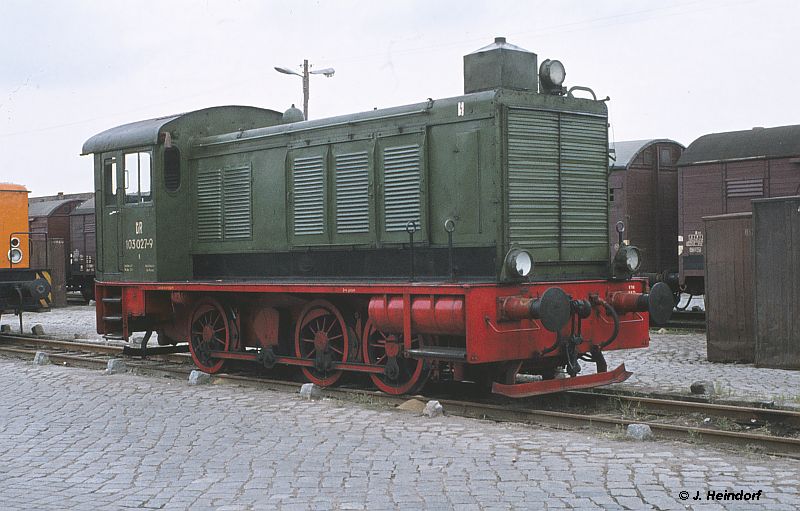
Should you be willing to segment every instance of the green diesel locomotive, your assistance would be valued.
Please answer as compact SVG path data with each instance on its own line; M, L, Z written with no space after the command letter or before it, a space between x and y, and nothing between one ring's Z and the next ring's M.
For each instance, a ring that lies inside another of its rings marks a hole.
M499 393L518 396L619 381L629 374L621 367L607 372L601 350L648 346L648 317L665 322L673 306L670 290L630 278L639 266L639 251L624 245L613 261L608 261L607 108L588 88L563 86L565 71L560 62L547 60L538 68L537 55L498 39L493 44L464 57L464 95L308 122L297 109L280 112L248 107L219 107L119 126L87 140L82 153L94 154L96 191L98 332L126 339L135 331L158 332L159 343L187 342L198 367L209 372L219 371L227 359L252 360L269 367L279 363L299 366L310 381L330 386L346 371L367 372L378 387L393 394L414 391L430 377L487 381ZM598 374L580 376L579 358L597 363ZM514 384L520 371L541 375L541 381ZM571 378L553 379L564 368Z

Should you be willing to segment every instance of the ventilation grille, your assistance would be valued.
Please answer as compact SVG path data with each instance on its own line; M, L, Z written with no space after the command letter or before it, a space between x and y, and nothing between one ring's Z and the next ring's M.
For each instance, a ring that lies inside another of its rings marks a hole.
M405 231L408 222L413 221L420 225L420 148L419 144L410 145L388 148L384 149L384 196L385 228L386 232Z
M510 109L508 116L508 229L509 242L534 250L534 256L543 261L565 260L576 261L597 261L606 259L608 237L607 212L609 193L607 178L607 131L605 118L586 115Z
M561 114L561 121L562 237L563 246L586 250L596 247L605 247L608 240L607 201L607 171L607 125L605 119L571 114Z
M224 224L224 236L226 240L250 239L252 222L251 215L251 174L249 165L244 167L231 168L224 170L224 193L223 210Z
M533 248L550 248L558 246L559 223L559 190L558 167L559 155L558 120L557 115L549 112L515 111L510 110L508 117L508 189L509 239L511 243Z
M764 193L764 180L760 178L756 179L751 179L729 180L726 181L726 198L752 197L762 197Z
M222 212L222 174L221 169L199 170L197 182L198 205L197 210L197 221L198 239L202 241L214 241L221 240L223 231Z
M337 233L369 233L369 219L369 158L366 152L336 155L336 213Z
M322 156L295 158L293 162L294 221L294 235L307 235L324 234L324 185L323 181L324 165L324 160Z

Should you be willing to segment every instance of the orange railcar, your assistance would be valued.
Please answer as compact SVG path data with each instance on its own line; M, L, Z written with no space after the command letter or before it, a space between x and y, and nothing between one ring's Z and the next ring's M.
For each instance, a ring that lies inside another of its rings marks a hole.
M23 311L36 311L49 308L52 299L50 272L45 268L34 268L31 264L31 237L28 224L28 190L22 185L2 183L0 187L0 247L0 313L12 312L20 316Z

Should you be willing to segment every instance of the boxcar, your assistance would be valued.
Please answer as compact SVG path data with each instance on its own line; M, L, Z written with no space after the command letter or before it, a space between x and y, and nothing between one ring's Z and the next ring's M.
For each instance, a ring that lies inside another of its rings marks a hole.
M665 321L672 309L672 294L663 283L649 289L646 280L630 278L641 262L637 248L623 245L611 261L608 256L607 107L584 87L563 88L564 65L548 59L537 69L537 55L500 39L464 58L465 93L461 96L307 122L294 108L284 113L248 107L218 107L125 125L98 134L84 143L83 154L94 154L98 248L96 293L98 332L127 339L133 331L158 332L159 342L188 342L195 363L204 371L217 372L230 360L250 360L268 368L278 364L296 365L311 382L331 386L346 372L366 374L384 391L396 394L415 391L429 378L483 381L499 394L521 396L619 381L630 375L623 366L607 371L603 350L647 347L649 315ZM580 375L580 359L597 364L598 374ZM541 381L515 382L521 371L539 375Z
M610 170L609 183L609 213L610 253L613 257L619 247L616 223L623 220L625 227L623 239L639 248L644 259L638 274L646 276L652 281L665 281L674 292L678 293L678 259L676 242L678 231L677 162L684 149L683 145L673 140L665 139L653 139L616 142L609 163Z
M800 125L793 125L704 135L693 142L684 152L678 162L679 212L678 250L679 254L680 285L688 294L703 295L705 285L703 277L705 244L702 217L752 211L751 200L756 199L800 194Z
M95 199L91 198L83 202L70 213L69 269L67 283L68 290L80 292L84 300L89 301L94 299L94 281L96 254Z
M65 306L67 302L66 294L68 289L70 277L69 248L71 236L70 227L70 214L84 200L83 195L65 195L61 193L55 196L39 197L32 197L29 201L29 225L32 233L36 233L37 241L34 245L37 253L35 257L39 264L44 264L45 255L40 252L48 251L47 265L51 272L53 300L52 305L58 307ZM43 243L45 235L48 241Z

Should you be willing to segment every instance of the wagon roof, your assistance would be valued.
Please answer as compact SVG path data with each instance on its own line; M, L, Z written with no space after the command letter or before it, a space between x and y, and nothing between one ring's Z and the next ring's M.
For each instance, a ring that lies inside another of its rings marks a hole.
M702 136L693 142L683 153L677 164L683 166L704 163L755 158L800 156L800 125L785 126L768 128L755 128L747 130L710 134Z
M72 215L93 214L95 209L95 198L93 197L83 202L76 208L75 208L71 214Z
M43 201L35 202L31 201L29 204L28 215L30 217L46 217L52 214L60 207L66 204L78 202L81 199L60 199L58 200Z
M669 143L676 144L683 148L686 147L676 141L669 139L648 139L644 140L620 141L614 143L615 153L615 159L609 158L609 167L612 169L626 169L642 151L651 145L659 143Z

